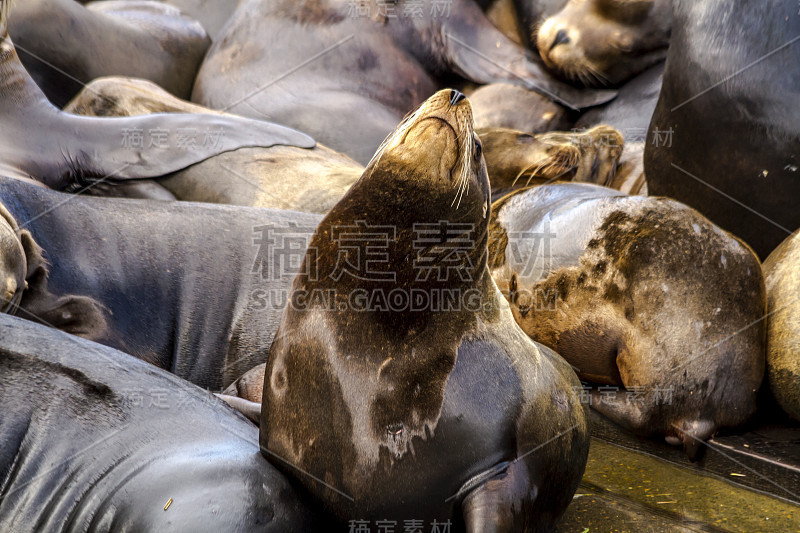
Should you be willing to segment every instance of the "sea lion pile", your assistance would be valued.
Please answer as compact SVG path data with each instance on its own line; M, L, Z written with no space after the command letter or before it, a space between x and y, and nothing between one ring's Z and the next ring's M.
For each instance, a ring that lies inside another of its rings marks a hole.
M575 493L587 464L591 408L633 434L682 447L690 461L701 460L705 442L719 431L740 432L759 409L779 409L800 421L800 214L795 205L800 189L800 22L796 2L782 0L766 10L743 0L421 0L336 0L146 1L0 0L0 514L0 531L389 531L552 532Z

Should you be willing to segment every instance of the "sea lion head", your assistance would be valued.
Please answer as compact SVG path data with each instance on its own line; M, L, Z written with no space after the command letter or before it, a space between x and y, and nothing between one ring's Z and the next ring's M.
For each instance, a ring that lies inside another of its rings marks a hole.
M590 86L617 85L665 57L668 43L671 17L668 2L657 0L570 0L561 11L546 19L538 30L536 41L539 52L546 65L565 78Z
M380 146L367 166L362 178L368 177L369 181L394 179L407 193L424 192L428 195L428 201L448 203L447 211L461 209L466 197L476 198L483 194L483 200L480 204L481 218L486 218L490 207L488 175L483 157L483 146L474 129L472 106L462 93L454 89L444 89L436 93L405 118Z
M467 252L470 266L476 268L468 278L477 280L486 264L486 231L491 204L490 186L481 141L474 131L472 108L465 96L457 90L445 89L436 93L405 118L380 146L359 179L320 224L314 239L322 241L311 243L327 250L329 239L325 228L342 227L362 220L372 225L386 225L397 229L397 239L388 259L400 283L407 277L415 279L417 274L412 263L403 260L415 252L412 235L423 225L444 223L469 225L472 245Z

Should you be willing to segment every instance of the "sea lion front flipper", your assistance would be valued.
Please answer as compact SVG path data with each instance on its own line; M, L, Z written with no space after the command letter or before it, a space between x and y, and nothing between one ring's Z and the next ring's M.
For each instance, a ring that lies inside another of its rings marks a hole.
M462 510L467 533L495 533L525 531L531 529L529 510L538 493L538 489L530 480L525 463L519 459L514 461L501 463L489 470L477 475L465 484L458 493L466 493L462 502Z
M532 54L510 40L492 25L476 5L465 3L447 17L443 25L447 61L454 70L466 78L477 83L484 84L509 80L546 96L561 104L576 110L603 104L613 99L618 92L611 90L580 89L556 80L534 61Z
M590 391L591 399L591 407L615 423L633 432L641 432L650 417L643 403L630 401L630 397L627 390L621 390L613 392L609 391L601 392L596 389Z
M267 147L279 145L313 148L316 144L315 140L302 132L280 125L241 117L206 114L157 114L132 117L104 118L84 117L63 113L64 129L73 132L67 139L65 148L76 175L84 174L121 179L155 178L178 171L216 155L244 147ZM44 181L49 183L64 176L44 176Z
M257 403L235 396L226 395L226 394L215 393L215 396L227 403L231 407L243 415L258 426L260 424L261 408L261 403Z

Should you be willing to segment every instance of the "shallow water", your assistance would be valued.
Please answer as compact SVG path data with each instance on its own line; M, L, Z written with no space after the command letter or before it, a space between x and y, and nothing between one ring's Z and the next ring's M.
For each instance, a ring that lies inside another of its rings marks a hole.
M557 528L557 533L619 533L736 532L800 532L800 507L789 502L675 465L648 455L636 452L593 438L584 477L574 499ZM757 475L745 470L732 469L729 473L731 477ZM785 487L789 490L800 491L800 487Z

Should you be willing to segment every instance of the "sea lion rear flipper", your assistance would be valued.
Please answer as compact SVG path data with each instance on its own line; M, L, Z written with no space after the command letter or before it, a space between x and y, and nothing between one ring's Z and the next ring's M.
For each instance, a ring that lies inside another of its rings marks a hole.
M474 477L463 486L459 493L466 493L462 502L462 510L467 533L494 533L523 531L531 529L530 518L530 506L536 498L539 490L531 482L527 472L527 467L523 461L517 460L498 464L493 468Z
M130 179L153 178L175 172L219 154L245 147L267 147L279 145L313 148L317 142L310 136L287 127L267 122L240 117L205 114L157 114L132 117L100 118L64 114L66 128L74 132L74 143L67 146L67 154L74 163L77 175L83 172L96 176Z
M227 403L231 407L243 415L258 426L260 422L261 410L261 403L256 403L239 397L216 393L215 396Z

